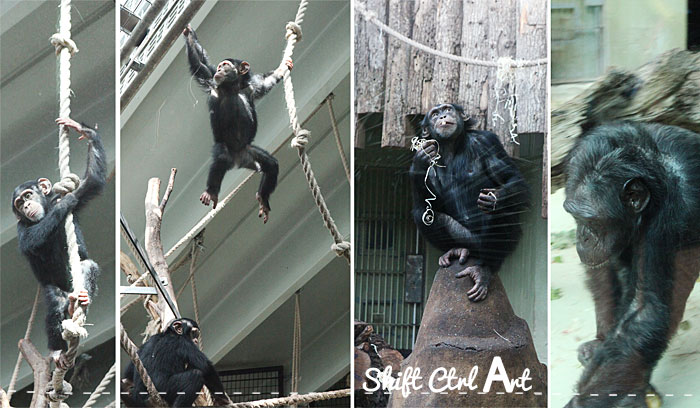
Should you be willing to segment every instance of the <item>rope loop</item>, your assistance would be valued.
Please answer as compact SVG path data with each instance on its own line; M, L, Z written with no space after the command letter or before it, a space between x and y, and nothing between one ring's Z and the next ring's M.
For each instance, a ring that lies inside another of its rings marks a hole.
M295 22L291 21L286 24L285 30L286 28L286 32L285 39L288 40L290 39L291 35L295 34L296 36L296 42L300 42L302 38L302 30L299 24Z
M301 148L305 147L308 143L309 141L309 137L311 133L309 130L304 129L300 129L296 134L294 138L292 138L291 143L291 147L297 148Z
M49 384L47 389L46 396L48 400L55 403L59 403L68 398L72 393L72 385L64 380L61 392L57 392L54 388L52 384Z
M59 181L55 183L52 189L54 193L59 194L62 196L72 192L79 187L80 183L80 177L74 173L70 173Z
M87 317L83 308L84 307L76 307L74 314L72 319L67 319L62 321L62 336L64 340L68 341L72 339L81 338L86 338L88 334L87 330L83 327L86 321Z
M61 33L54 33L50 38L50 43L54 46L56 55L59 55L63 48L67 48L73 57L79 50L75 42L71 39L69 35L65 35Z
M345 256L345 254L350 252L351 247L351 243L347 241L340 241L342 242L335 243L331 245L331 249L338 255L336 256Z

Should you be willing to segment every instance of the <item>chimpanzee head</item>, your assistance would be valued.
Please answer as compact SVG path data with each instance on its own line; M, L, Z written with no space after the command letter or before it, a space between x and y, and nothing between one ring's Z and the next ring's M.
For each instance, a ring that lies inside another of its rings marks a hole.
M41 178L36 181L28 181L17 186L14 190L12 200L12 208L18 220L31 223L38 223L46 214L51 201L47 196L52 195L51 182L45 178Z
M659 203L666 193L659 161L634 145L608 138L606 134L610 129L605 127L599 127L585 137L570 153L567 170L566 199L563 206L577 221L577 249L581 262L590 267L603 267L612 259L620 255L633 243L639 241L641 231L656 214Z
M249 70L251 65L248 62L236 59L230 59L230 58L222 61L218 64L216 72L213 77L217 86L224 85L231 85L250 78Z
M201 334L197 323L193 320L186 318L181 318L172 321L169 326L167 330L181 336L185 336L190 339L196 344L198 344L200 339Z
M429 111L425 116L421 124L423 138L433 138L439 141L450 139L452 136L461 134L464 129L473 126L473 121L467 117L462 107L455 104L438 104Z

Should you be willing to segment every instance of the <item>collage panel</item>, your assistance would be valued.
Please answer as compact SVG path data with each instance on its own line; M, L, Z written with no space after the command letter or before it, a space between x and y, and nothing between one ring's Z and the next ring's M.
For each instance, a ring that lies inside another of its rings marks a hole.
M693 1L552 1L552 94L551 265L551 406L604 406L697 407L700 400L700 359L697 342L700 313L700 294L697 289L700 264L698 217L700 213L700 124L697 113L700 60L700 3Z
M547 406L547 180L546 176L547 90L547 1L380 1L355 2L355 229L354 233L355 309L355 407Z
M167 405L180 406L238 403L320 392L335 397L327 402L313 402L310 406L349 407L350 293L349 241L350 237L350 172L343 166L350 160L350 3L346 1L315 1L302 10L298 1L166 2L121 65L121 180L120 211L123 222L121 246L121 322L125 333L139 350L140 361ZM123 405L142 406L152 398L137 368L132 365L133 351L120 352ZM151 16L135 2L122 2L121 44L144 32L139 25ZM154 282L138 248L142 249L159 278ZM290 114L297 124L290 130Z
M71 406L83 406L90 398L96 406L106 406L116 398L113 389L95 392L99 382L115 370L115 193L116 189L115 82L115 6L113 1L73 1L70 8L53 1L3 2L0 14L0 163L1 240L0 259L0 381L3 407L48 406L46 390L51 378L63 379L72 385L54 388L58 397ZM65 46L55 51L50 36ZM69 225L74 227L74 233L66 232Z

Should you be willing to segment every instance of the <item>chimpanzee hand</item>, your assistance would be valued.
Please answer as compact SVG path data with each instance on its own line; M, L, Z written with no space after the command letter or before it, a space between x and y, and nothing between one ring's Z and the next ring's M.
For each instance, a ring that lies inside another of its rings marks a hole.
M485 188L480 191L479 197L477 201L477 204L480 210L485 213L491 213L497 210L498 206L498 201L500 194L501 190L496 188Z
M485 299L488 291L488 287L492 274L488 267L481 265L474 265L464 269L455 275L456 278L462 278L467 276L471 277L475 284L467 293L469 299L474 302L477 302Z
M439 259L439 266L443 267L447 267L451 265L453 259L458 258L460 264L466 263L469 254L469 250L465 248L453 248L448 251L443 255Z
M284 61L285 64L288 68L290 72L293 68L293 62L291 58Z
M213 208L214 210L217 206L218 202L218 196L205 191L200 196L200 201L203 205L208 206L210 202L213 204Z
M190 24L187 24L187 25L183 31L183 33L182 31L183 36L188 37L191 32L192 32L192 28Z
M600 346L603 340L595 339L582 344L578 348L578 359L581 364L585 367L587 366L593 356L595 352Z
M58 118L54 121L59 125L65 126L65 127L73 129L82 135L77 139L81 140L86 139L91 140L94 132L90 129L86 129L79 123L69 118Z
M436 140L431 139L425 141L422 145L422 147L417 151L416 156L419 162L423 164L426 168L430 165L431 161L437 157L438 153L438 145Z

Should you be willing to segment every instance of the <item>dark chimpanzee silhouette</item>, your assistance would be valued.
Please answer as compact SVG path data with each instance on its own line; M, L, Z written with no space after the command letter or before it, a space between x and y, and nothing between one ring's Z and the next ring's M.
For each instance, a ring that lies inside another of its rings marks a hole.
M528 189L520 172L505 151L497 136L490 132L471 129L475 122L467 118L462 107L452 104L440 104L430 110L422 122L422 137L426 140L415 154L410 171L414 195L413 216L416 224L426 239L446 253L439 260L440 267L450 266L453 259L458 259L461 265L470 260L470 265L455 276L459 278L470 276L476 283L468 293L470 301L479 301L485 299L491 277L497 272L506 256L514 250L521 234L519 215L529 204ZM432 223L424 221L427 201L432 207ZM438 148L440 159L435 167L430 165L438 156Z
M139 350L138 354L156 389L164 394L163 399L172 407L191 407L197 397L197 393L206 385L210 392L216 406L225 406L231 402L225 392L217 372L211 362L198 347L200 336L199 328L196 322L187 318L172 320L165 332L156 334L146 341ZM147 406L147 397L146 388L134 366L131 362L124 372L122 383L122 401L129 407L142 407Z
M221 183L226 172L233 167L243 167L264 173L256 196L260 206L259 215L266 223L270 212L269 197L276 187L278 172L278 161L262 148L252 145L257 129L257 118L254 101L264 96L282 79L286 71L293 68L292 60L287 61L276 70L263 75L250 73L250 63L236 59L226 59L220 62L216 68L210 64L207 53L199 42L193 29L188 25L183 34L186 39L187 54L191 72L198 82L209 94L208 100L211 126L215 142L213 150L213 161L210 167L206 190L200 197L200 201L205 205L213 204L213 209L217 206Z
M604 125L592 129L578 140L568 157L565 209L577 220L577 249L581 262L585 265L589 288L593 294L597 325L596 339L579 346L579 359L585 368L578 384L578 395L571 399L567 407L645 406L645 394L655 392L649 383L652 371L668 345L682 318L686 302L700 271L700 230L697 223L700 218L700 135L677 127L623 122Z
M89 305L97 289L96 280L100 272L97 264L89 258L85 243L76 216L74 222L86 290L79 293L73 293L64 224L69 212L78 213L86 203L100 193L106 183L106 170L105 153L99 134L93 129L69 119L60 118L55 122L73 129L81 134L80 139L88 139L88 156L85 176L76 190L61 197L52 191L51 182L45 178L24 182L14 189L12 200L12 208L18 220L17 227L19 249L28 260L35 276L43 288L47 310L46 329L51 355L58 367L65 368L70 363L61 356L61 351L68 348L61 335L61 321L73 315L76 301L85 306Z

